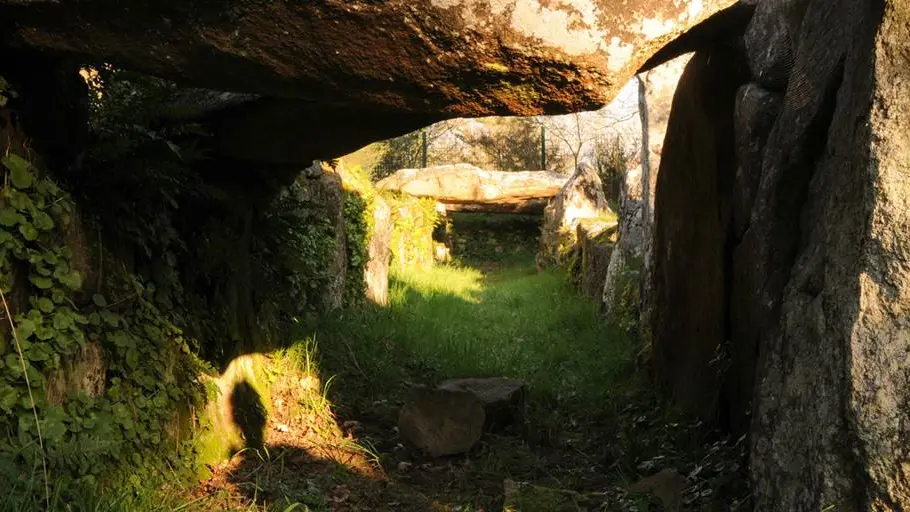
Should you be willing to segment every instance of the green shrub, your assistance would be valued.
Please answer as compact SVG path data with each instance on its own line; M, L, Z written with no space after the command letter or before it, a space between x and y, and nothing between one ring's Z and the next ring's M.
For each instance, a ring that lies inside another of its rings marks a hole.
M344 207L345 229L347 252L347 277L345 285L344 301L346 305L355 305L361 303L365 295L365 282L363 278L366 265L369 257L368 246L372 224L372 207L364 197L354 191L346 190L344 194Z
M447 216L447 238L451 245L451 255L455 262L465 265L477 266L485 268L491 265L500 265L525 260L530 255L535 255L539 245L541 217L537 215L453 212Z
M387 193L383 196L390 206L393 224L393 230L391 247L392 255L392 265L402 267L428 267L433 265L433 231L439 221L439 214L436 209L436 201L429 198L417 198L403 194Z

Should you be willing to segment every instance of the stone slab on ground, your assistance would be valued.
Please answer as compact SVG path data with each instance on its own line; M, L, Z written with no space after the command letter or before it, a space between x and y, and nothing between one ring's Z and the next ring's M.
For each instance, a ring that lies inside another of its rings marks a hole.
M629 486L628 492L634 494L647 494L656 498L661 504L664 510L673 511L679 510L682 503L683 493L689 486L689 481L682 475L675 470L671 469L665 469L655 474L643 478Z
M477 442L483 434L486 417L483 403L474 393L467 391L440 389L421 389L400 411L398 424L400 435L406 440L430 456L436 457L468 452Z
M489 430L495 430L503 427L511 423L521 416L527 387L525 382L515 379L496 377L490 378L471 378L453 379L442 382L437 388L442 390L463 391L472 393L478 397L483 404L486 416L485 428Z

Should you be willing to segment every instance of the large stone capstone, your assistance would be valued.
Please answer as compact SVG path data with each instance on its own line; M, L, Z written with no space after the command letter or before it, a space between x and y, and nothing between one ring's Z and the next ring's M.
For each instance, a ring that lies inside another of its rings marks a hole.
M240 159L281 164L308 164L314 159L330 160L376 140L396 136L445 118L502 114L534 115L589 110L607 104L646 60L679 36L736 8L734 0L701 0L697 2L635 0L619 5L612 0L573 0L558 2L535 0L426 0L416 1L328 0L288 2L205 1L108 2L0 0L0 48L53 50L90 62L100 62L171 79L188 86L248 94L224 99L219 91L206 96L219 98L222 107L206 116L206 127L219 153ZM696 39L711 36L694 30Z
M213 89L248 92L333 104L417 112L445 112L458 117L500 113L537 114L545 110L573 110L605 104L649 56L660 47L717 12L734 4L735 0L669 1L630 1L619 7L611 0L571 0L557 3L534 0L438 0L377 2L364 0L323 0L303 2L184 1L89 3L79 1L31 2L0 0L0 16L8 45L64 51Z

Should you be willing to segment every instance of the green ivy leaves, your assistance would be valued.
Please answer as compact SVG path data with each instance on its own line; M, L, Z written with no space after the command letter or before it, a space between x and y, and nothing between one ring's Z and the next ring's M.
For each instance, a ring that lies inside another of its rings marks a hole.
M8 102L10 98L16 98L17 96L15 92L10 87L8 82L0 75L0 108L4 107Z
M0 163L9 170L9 179L13 186L21 190L25 190L31 187L34 182L34 178L30 169L31 165L28 161L14 153L10 153L0 158Z
M344 228L346 237L347 257L347 276L345 286L345 304L350 306L362 301L365 295L365 282L363 278L366 264L368 260L368 247L373 211L373 206L370 201L354 191L345 190L344 194L343 209L345 224Z
M13 207L7 207L0 210L0 226L7 227L11 227L15 226L20 223L25 221L24 217L20 214Z
M175 340L171 330L159 327L142 332L156 332L161 335L154 339L135 335L119 313L112 311L103 294L93 294L92 306L97 309L86 317L74 302L75 293L82 289L83 277L73 266L72 251L64 243L71 208L68 196L50 180L41 177L30 162L11 152L0 159L0 183L5 184L0 193L0 284L8 291L22 284L13 275L27 275L29 299L14 319L17 337L24 359L8 347L6 338L0 344L0 431L13 432L19 446L36 446L32 403L23 376L23 367L31 382L46 447L52 453L60 450L62 445L75 442L77 446L85 440L106 432L105 437L111 438L110 425L119 425L123 438L110 443L112 447L128 443L142 445L141 437L148 430L146 422L157 424L163 422L171 404L166 402L158 409L141 413L126 407L109 414L111 397L98 397L67 401L63 407L49 407L45 393L47 383L65 362L73 360L86 345L87 334L113 348L111 365L125 378L112 385L111 393L131 402L153 392L157 396L185 395L191 391L180 389L172 379L170 389L156 378L167 370L167 356ZM117 458L112 448L79 455L84 461L68 467L82 474L99 472L105 465L99 457ZM166 322L162 313L141 309L149 322ZM0 440L1 453L7 441ZM140 363L149 363L147 370Z

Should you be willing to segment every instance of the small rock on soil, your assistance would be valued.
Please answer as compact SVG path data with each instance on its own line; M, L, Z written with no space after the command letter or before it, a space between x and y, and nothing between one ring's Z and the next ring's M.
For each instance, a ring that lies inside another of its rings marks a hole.
M481 437L486 418L483 401L473 392L444 389L425 389L417 392L415 397L401 409L399 416L399 431L402 437L421 450L434 457L468 452Z
M514 379L495 377L497 378L469 378L446 380L439 385L438 389L445 390L470 392L477 396L483 404L486 416L485 429L490 430L495 430L503 427L515 421L523 411L526 388L526 384L522 381Z

